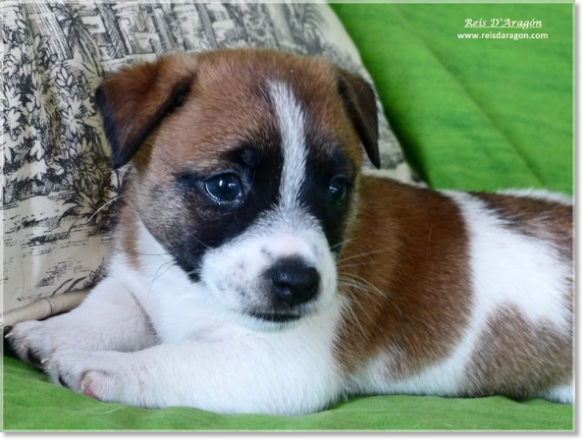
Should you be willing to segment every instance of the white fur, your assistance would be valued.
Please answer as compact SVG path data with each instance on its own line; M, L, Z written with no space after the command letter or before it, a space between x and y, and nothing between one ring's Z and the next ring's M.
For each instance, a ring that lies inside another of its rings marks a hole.
M520 234L511 229L485 206L481 200L464 193L451 192L449 194L458 205L465 219L471 240L471 252L475 307L474 313L485 318L497 309L511 305L517 307L529 321L538 322L542 320L548 321L562 333L571 332L568 327L572 318L571 312L566 308L565 297L568 292L567 279L572 277L571 265L560 260L553 246L547 242Z
M304 123L305 118L302 110L289 87L283 82L270 82L271 95L275 108L275 112L279 122L284 159L280 190L281 206L288 210L295 208L299 203L298 199L300 189L305 177L306 148L305 144Z
M54 354L50 362L50 373L54 380L59 373L72 388L97 397L104 401L123 402L145 407L190 406L223 413L256 412L279 414L304 414L323 408L337 398L341 383L331 351L335 325L340 309L340 302L333 303L330 308L316 315L303 318L296 326L273 332L256 331L234 322L230 315L205 302L209 294L191 286L178 269L174 268L158 277L147 296L143 288L142 301L158 332L163 344L130 354L114 352L87 352L65 349ZM116 263L120 274L131 280L138 277L136 271L120 262ZM151 278L151 274L142 274L139 281L131 281L131 286L140 287ZM151 256L147 261L155 260L151 270L160 262ZM154 307L165 304L163 309Z
M574 382L570 383L571 384L557 386L553 388L547 390L540 395L540 396L549 400L561 403L574 404L575 400L575 386Z
M573 199L566 195L561 193L538 189L509 189L505 190L498 191L499 194L537 199L551 201L567 205L573 205Z
M28 321L17 324L11 332L12 346L23 360L28 361L28 351L32 350L40 361L50 357L58 349L73 348L87 350L115 350L123 352L131 352L152 346L157 343L150 323L124 281L114 276L109 276L92 290L80 306L68 313L43 321Z
M488 321L499 309L513 305L531 322L547 321L562 334L572 334L572 314L566 307L564 298L568 291L567 282L572 275L571 265L561 261L552 245L534 238L528 238L511 230L477 198L463 192L446 192L458 206L464 219L470 239L470 247L473 296L470 320L462 338L451 354L437 364L427 367L419 373L407 378L389 377L390 360L396 357L398 350L390 349L378 356L374 356L364 370L353 377L348 388L351 392L365 392L455 396L461 394L461 388L466 381L466 368L476 350L482 332L486 330ZM573 391L571 387L564 386L543 394L549 399L573 403Z

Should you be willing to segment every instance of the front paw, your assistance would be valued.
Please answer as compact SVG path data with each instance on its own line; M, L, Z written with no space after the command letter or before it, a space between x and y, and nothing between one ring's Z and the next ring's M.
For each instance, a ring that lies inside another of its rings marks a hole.
M45 369L48 373L52 382L104 402L117 402L134 403L133 398L137 396L134 390L136 380L129 359L129 354L105 351L58 350L50 359Z
M12 328L12 329L5 337L9 342L12 348L19 358L28 364L38 368L42 368L43 364L53 353L58 346L57 335L58 331L54 330L48 326L47 322L33 320L19 323Z

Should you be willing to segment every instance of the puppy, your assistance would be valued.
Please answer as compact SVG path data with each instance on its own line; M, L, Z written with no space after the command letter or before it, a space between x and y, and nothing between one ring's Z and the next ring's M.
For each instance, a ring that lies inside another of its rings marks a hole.
M103 401L153 408L181 405L225 413L307 414L323 409L349 394L405 394L476 397L494 395L573 402L573 208L569 198L543 192L512 192L497 194L432 191L361 173L363 151L378 168L376 97L367 82L318 58L305 58L267 50L250 49L169 56L153 62L124 69L104 80L96 95L116 169L131 161L132 174L117 228L108 275L77 309L55 318L18 324L11 333L12 344L22 359L46 371L53 382Z

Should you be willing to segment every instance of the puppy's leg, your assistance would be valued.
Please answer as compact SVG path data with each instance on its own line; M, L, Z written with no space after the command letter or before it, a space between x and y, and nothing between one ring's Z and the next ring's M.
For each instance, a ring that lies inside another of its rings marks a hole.
M157 408L178 405L189 406L222 413L265 413L285 415L294 415L315 412L326 407L339 397L342 387L341 378L329 353L322 348L317 353L311 344L285 349L258 338L253 343L249 341L217 342L183 342L161 345L135 353L60 351L55 354L48 365L52 380L97 399L108 402L121 402L143 407Z
M103 281L94 288L80 306L70 312L42 321L28 321L17 324L7 336L13 348L20 358L32 366L38 367L58 349L101 350L134 351L154 345L156 341L149 321L144 312L130 292L120 281L111 278Z

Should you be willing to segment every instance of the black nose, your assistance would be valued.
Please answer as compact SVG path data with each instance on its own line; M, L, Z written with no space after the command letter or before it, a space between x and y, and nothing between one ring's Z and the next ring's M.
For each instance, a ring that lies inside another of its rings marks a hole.
M283 259L269 269L269 277L272 284L273 293L277 299L286 303L290 306L298 305L307 302L316 296L318 291L320 278L317 270L313 267L306 265L301 259Z

